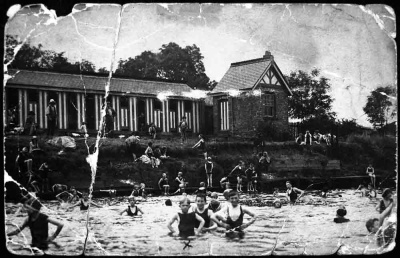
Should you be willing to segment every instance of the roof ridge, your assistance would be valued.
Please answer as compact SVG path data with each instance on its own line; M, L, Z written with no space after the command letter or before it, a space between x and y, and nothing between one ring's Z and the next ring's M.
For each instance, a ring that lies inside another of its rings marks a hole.
M255 59L248 60L232 63L231 62L231 67L238 66L246 64L255 63L263 61L272 61L271 59L259 58Z
M108 76L99 76L93 75L79 74L65 73L53 71L40 71L24 69L9 69L7 70L16 72L20 71L23 71L33 73L43 73L60 75L69 76L76 76L81 77L81 76L85 77L98 78L103 78L108 79ZM178 85L179 84L183 86L186 86L190 88L186 83L180 82L175 82L161 81L146 79L141 80L132 78L132 79L127 78L123 78L111 77L111 79L119 80L134 81L144 82L161 83L165 84L166 83L174 85Z

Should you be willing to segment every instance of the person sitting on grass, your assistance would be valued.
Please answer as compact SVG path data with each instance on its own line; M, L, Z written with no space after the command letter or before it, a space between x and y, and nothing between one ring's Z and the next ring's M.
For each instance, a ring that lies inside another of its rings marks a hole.
M349 219L343 217L347 214L347 213L346 209L344 205L341 205L337 211L336 214L336 218L334 218L334 222L337 223L344 223L350 221Z
M23 206L28 214L28 216L25 220L22 225L15 230L8 233L7 232L7 236L12 236L17 234L21 232L27 225L30 229L32 239L31 246L32 247L44 250L48 249L48 244L52 242L58 235L61 231L64 225L60 222L56 220L50 218L46 215L40 212L41 204L37 201L31 204L24 203ZM49 223L55 225L57 228L53 235L49 237Z
M169 189L170 187L168 183L168 179L165 172L164 174L163 172L162 176L158 182L158 185L160 190L164 189L164 195L169 195Z
M145 151L145 155L150 159L150 162L152 166L152 168L157 167L159 166L156 166L156 162L153 151L152 146L152 142L150 142L149 141L148 146Z
M167 147L165 146L164 145L161 149L161 154L160 158L161 160L165 160L169 158L169 156L167 156Z
M256 217L254 213L253 213L245 207L242 207L239 203L239 194L233 190L229 194L229 198L230 202L225 205L221 210L214 214L211 219L219 226L227 229L226 236L230 237L234 231L239 232L239 236L241 239L244 235L243 229L245 229L256 221ZM245 214L251 215L251 220L247 223L243 224L243 219Z
M196 193L197 195L202 194L206 195L207 191L206 186L205 188L205 184L204 182L200 182L200 187L195 191L195 195Z
M185 188L188 183L187 183L183 177L183 173L182 172L178 172L178 175L175 180L178 184L178 190L172 194L182 193L181 194L185 193Z
M76 206L80 206L80 210L88 210L89 206L92 205L96 206L97 207L102 208L102 206L98 205L89 199L88 193L83 193L82 196L78 202L71 206L66 209L68 210L74 208Z
M55 196L60 202L60 203L69 202L75 202L79 200L82 196L82 193L76 190L74 186L71 186L69 191L64 191L60 193Z
M138 212L141 212L139 213L144 214L144 212L137 206L136 205L136 201L134 197L130 196L129 199L130 204L129 204L127 208L123 210L120 214L121 215L125 212L130 216L137 216L139 215Z
M190 205L190 201L186 196L180 200L179 204L181 211L176 213L171 219L168 224L168 228L173 235L175 231L172 227L172 225L176 220L178 224L179 236L185 238L192 236L198 235L201 231L205 223L204 219L195 212L189 212ZM196 230L196 221L200 222Z
M205 232L210 231L217 228L217 225L211 219L212 214L213 216L213 211L207 207L205 206L206 202L206 195L201 193L197 195L195 201L196 201L195 205L191 207L191 210L204 219L205 223L202 229L202 232ZM200 222L196 220L195 227L199 227Z
M140 186L139 192L139 196L144 197L142 198L147 198L147 194L145 188L146 187L144 183L141 183Z
M37 136L34 135L29 143L29 153L31 153L36 150L40 150L40 148L38 144L38 141Z

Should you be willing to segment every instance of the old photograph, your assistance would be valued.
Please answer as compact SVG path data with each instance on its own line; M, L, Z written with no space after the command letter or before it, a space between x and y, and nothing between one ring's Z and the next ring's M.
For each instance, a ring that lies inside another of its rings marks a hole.
M3 74L4 244L9 255L106 256L231 256L374 255L391 253L396 249L397 219L397 72L396 19L394 7L382 4L360 5L356 4L164 3L65 3L8 4L5 9Z

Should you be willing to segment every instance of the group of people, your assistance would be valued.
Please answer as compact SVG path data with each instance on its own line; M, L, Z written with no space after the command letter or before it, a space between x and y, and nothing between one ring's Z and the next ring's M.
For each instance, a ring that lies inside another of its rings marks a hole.
M303 133L299 133L298 138L297 136L295 140L297 144L302 145L307 145L320 144L324 142L329 146L333 144L336 138L336 136L329 133L322 134L317 130L314 131L314 134L311 134L309 130L306 130L305 134L303 136Z

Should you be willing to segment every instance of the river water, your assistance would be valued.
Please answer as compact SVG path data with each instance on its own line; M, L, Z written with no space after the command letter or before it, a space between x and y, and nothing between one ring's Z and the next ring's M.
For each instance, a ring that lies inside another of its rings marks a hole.
M373 235L369 235L365 225L366 221L370 218L378 217L378 212L374 208L378 202L380 195L371 199L364 197L352 190L343 190L339 195L327 197L325 205L317 196L308 195L304 197L304 202L294 206L284 205L280 208L276 208L269 206L259 207L253 206L249 207L257 216L256 222L247 228L244 239L229 239L224 236L222 229L195 237L190 242L168 235L167 223L173 215L179 208L177 203L180 197L176 196L169 197L173 203L172 207L164 204L167 197L150 197L146 200L137 204L146 214L135 218L118 214L127 207L128 203L126 199L121 199L121 202L110 206L104 202L105 198L93 200L98 203L104 203L102 209L92 206L89 210L89 233L85 255L101 256L106 255L121 255L125 256L150 255L176 256L189 255L238 255L242 256L257 255L268 255L272 253L278 255L323 255L337 253L342 254L375 254L379 250ZM77 255L82 254L86 235L86 225L87 211L80 211L78 206L67 212L64 205L54 201L43 202L42 211L52 217L64 223L64 227L59 235L55 240L56 244L50 244L47 254L56 255ZM7 242L8 250L16 254L28 255L32 253L27 246L31 241L30 232L27 227L18 235L12 237L12 241ZM20 212L15 214L16 206L6 202L6 225L7 231L14 230L13 224L21 225L27 214ZM337 224L333 222L338 206L342 204L346 206L349 223ZM54 233L55 227L50 224L50 234ZM188 196L193 201L195 196ZM250 219L245 214L245 221ZM218 200L224 201L221 195Z

